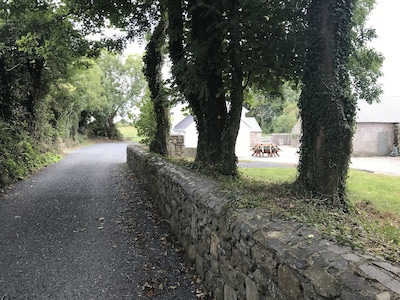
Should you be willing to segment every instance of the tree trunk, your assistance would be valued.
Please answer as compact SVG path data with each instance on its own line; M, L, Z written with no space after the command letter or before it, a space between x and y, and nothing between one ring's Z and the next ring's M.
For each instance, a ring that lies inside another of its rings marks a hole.
M156 131L154 139L150 143L149 147L150 151L166 156L168 155L168 136L170 127L169 118L169 106L165 90L163 84L162 71L163 59L162 48L165 42L167 24L166 20L166 16L163 16L154 31L149 42L146 47L146 53L144 57L144 61L145 65L144 70L145 75L148 82L150 92L156 118Z
M221 10L215 7L218 3L209 0L200 5L197 0L188 1L188 9L191 14L191 42L189 46L193 53L193 58L195 62L194 70L197 93L197 100L200 105L200 114L196 116L196 120L202 120L201 125L197 127L203 131L199 131L196 161L210 167L216 167L221 164L222 146L222 134L226 123L227 115L226 100L222 77L222 65L224 60L221 54L221 48L224 38L220 28L222 22L220 14Z
M239 10L237 1L231 5L232 23L236 25L231 31L226 29L227 18L222 14L225 10L220 2L191 0L187 2L187 8L189 13L188 24L190 31L187 35L188 39L184 40L181 0L167 0L169 23L168 33L170 38L169 47L171 58L173 62L172 72L180 89L188 101L193 111L199 135L197 147L196 162L223 174L233 176L237 174L235 147L240 124L241 110L243 102L242 71L240 56L240 33L238 16ZM231 79L232 84L230 93L231 101L231 107L228 115L226 92L224 88L224 81L223 72L226 64L231 64ZM227 40L226 34L230 34L232 38L229 57L227 61L223 48Z
M45 93L46 88L42 83L43 70L45 63L42 58L35 58L33 61L28 63L28 70L30 75L31 83L31 89L28 95L25 107L27 112L26 114L26 118L28 125L29 130L31 134L37 138L41 138L38 136L37 119L37 104L39 100Z
M171 70L179 89L189 103L191 108L194 112L194 116L199 133L203 131L204 126L203 122L203 118L199 118L196 116L201 116L201 110L200 103L198 100L197 95L190 82L184 77L188 72L189 65L185 56L184 37L183 10L181 0L166 0L168 17L168 26L167 31L169 38L168 48L172 63Z
M229 10L231 41L229 52L229 56L231 64L231 91L230 95L231 105L223 133L222 138L222 154L221 158L222 162L220 172L226 175L233 176L237 176L237 159L235 151L236 142L240 126L242 109L244 97L243 90L243 73L240 42L241 38L239 25L240 21L239 10L240 5L238 0L231 0Z
M354 100L351 96L347 71L347 61L349 53L349 40L350 24L353 0L315 0L310 3L309 12L308 50L305 73L303 80L304 85L299 104L302 121L302 135L300 153L299 174L296 182L313 195L321 197L326 200L326 204L346 210L347 206L345 187L351 151L351 142L355 116L355 109Z
M170 38L169 45L170 54L173 63L172 71L180 90L188 101L193 112L199 134L197 147L196 162L213 168L221 161L221 151L222 143L221 138L225 123L227 113L222 78L221 57L217 57L221 51L222 35L215 31L211 32L209 28L213 28L220 23L216 12L210 12L209 7L200 5L194 0L189 2L188 6L191 13L191 45L186 45L192 52L195 64L188 63L186 53L183 30L183 12L180 0L167 0L169 23L168 33ZM217 38L210 39L211 34Z

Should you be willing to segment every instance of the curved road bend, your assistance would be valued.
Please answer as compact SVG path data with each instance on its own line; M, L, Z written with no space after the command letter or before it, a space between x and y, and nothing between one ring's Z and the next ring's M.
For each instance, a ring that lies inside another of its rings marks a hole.
M76 150L59 162L48 167L34 176L15 185L0 196L0 300L17 299L94 299L98 300L125 299L198 299L194 293L202 288L191 283L195 275L185 265L180 248L169 234L167 225L159 220L146 199L146 195L139 187L135 178L126 169L126 143L104 143Z

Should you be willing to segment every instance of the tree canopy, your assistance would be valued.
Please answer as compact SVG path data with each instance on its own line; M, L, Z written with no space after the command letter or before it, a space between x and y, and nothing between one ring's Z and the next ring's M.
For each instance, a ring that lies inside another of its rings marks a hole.
M173 85L190 105L199 134L195 164L229 176L237 176L235 145L239 128L241 112L248 89L268 95L278 95L287 81L302 88L299 106L303 129L301 156L297 183L314 194L329 195L332 204L345 207L345 181L351 149L351 141L357 99L363 98L370 102L377 99L381 91L377 80L382 57L365 43L374 36L374 31L365 27L366 18L374 5L375 0L301 0L287 1L199 0L131 1L121 0L88 2L82 0L36 1L5 1L0 6L0 83L1 87L0 102L2 118L9 120L27 120L27 128L38 136L38 127L51 129L60 126L69 134L87 129L105 136L112 136L113 119L117 111L130 103L130 99L144 94L141 78L135 78L139 65L137 61L127 68L114 57L103 54L95 62L89 58L100 55L99 43L91 43L84 38L86 34L100 32L105 26L121 28L125 35L102 41L102 47L120 50L128 40L149 36L144 63L144 72L149 86L156 126L151 150L166 154L166 140L168 132L168 99L160 72L166 49L172 64ZM292 115L297 113L293 103L285 105L275 104L278 109ZM342 146L340 154L332 152L334 142ZM47 120L50 126L37 126L38 120ZM262 102L259 106L266 115L273 107L265 108ZM279 127L284 117L275 120L275 126ZM85 95L85 88L94 88Z
M102 66L94 60L100 53L102 42L92 42L87 39L82 26L78 25L63 1L21 1L4 1L0 3L0 131L4 132L0 154L0 185L23 175L45 161L43 157L47 151L55 149L59 144L77 137L77 133L92 122L87 122L96 115L104 117L104 124L136 97L141 97L144 77L141 72L142 64L141 58L128 58L119 74L110 72L117 77L106 76L106 71L115 65L107 66L104 62Z

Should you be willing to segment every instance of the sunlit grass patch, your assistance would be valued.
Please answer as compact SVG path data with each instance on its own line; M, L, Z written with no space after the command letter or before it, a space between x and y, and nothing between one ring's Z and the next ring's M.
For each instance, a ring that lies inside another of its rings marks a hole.
M298 171L294 168L240 168L240 171L243 176L254 179L272 183L276 183L291 182L295 180Z
M383 175L354 170L349 170L348 187L349 198L352 203L356 203L366 201L373 204L372 205L381 212L389 212L395 214L400 217L400 176L395 176Z
M138 134L137 130L134 126L128 125L118 125L118 129L122 135L124 140L135 142L139 142L141 139L140 135L139 137Z

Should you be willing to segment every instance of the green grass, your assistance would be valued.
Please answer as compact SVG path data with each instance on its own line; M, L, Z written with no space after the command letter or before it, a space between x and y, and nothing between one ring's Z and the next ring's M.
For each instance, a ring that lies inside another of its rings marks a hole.
M332 240L342 245L347 245L365 252L383 257L389 261L400 263L400 237L399 233L400 223L400 177L380 175L350 169L348 181L348 193L349 203L348 212L326 205L326 199L312 197L299 190L293 183L297 175L297 170L293 168L239 168L240 176L236 178L229 178L210 173L194 167L193 163L185 160L172 159L173 162L187 168L194 170L219 182L221 186L219 190L220 195L229 199L229 207L242 209L253 208L259 209L260 216L300 222L317 228L325 238Z
M362 202L366 202L371 204L378 210L382 212L389 212L395 214L400 218L400 177L396 176L381 175L355 170L350 170L349 177L347 182L348 186L348 193L349 201L354 204ZM246 177L270 183L278 183L293 182L296 177L296 169L292 168L241 168L241 173Z
M297 172L295 168L241 168L241 178L232 181L222 180L225 185L224 194L232 200L232 205L241 208L254 207L263 208L269 215L289 220L294 220L310 224L318 228L324 236L341 244L349 245L357 249L383 257L394 262L400 263L400 177L375 174L356 170L350 170L347 183L348 187L348 198L350 203L349 212L345 213L339 210L325 207L322 200L298 195L290 184L294 181Z
M393 213L400 217L400 176L392 176L375 174L354 170L350 170L348 181L348 192L349 200L353 203L358 203L364 201L372 203L374 207L380 211Z
M142 139L140 138L142 137L138 136L137 129L134 127L130 125L118 125L118 129L122 135L124 140L135 142L138 142Z

